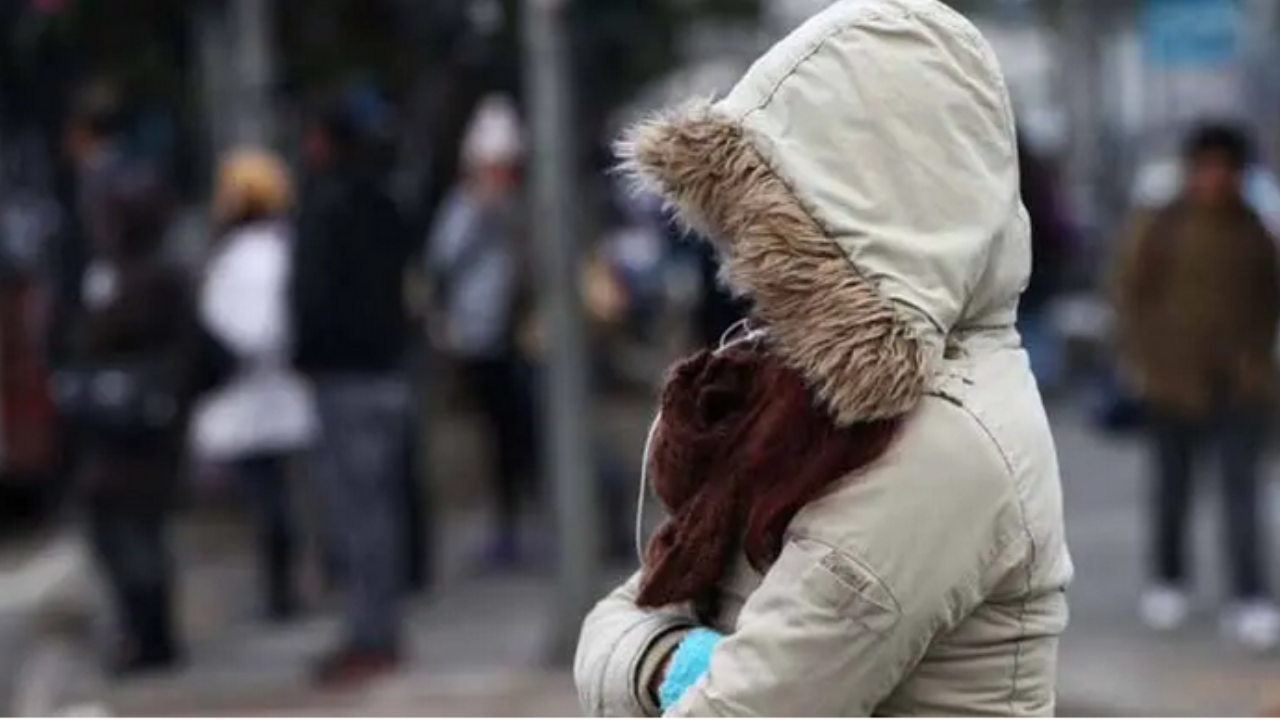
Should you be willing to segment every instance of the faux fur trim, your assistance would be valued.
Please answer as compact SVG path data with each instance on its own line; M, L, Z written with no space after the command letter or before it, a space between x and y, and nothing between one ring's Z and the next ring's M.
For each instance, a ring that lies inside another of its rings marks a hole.
M840 424L895 417L910 411L924 394L926 383L925 352L910 327L811 216L750 141L742 126L718 114L705 102L641 122L629 130L617 147L625 169L643 188L661 193L681 220L719 244L725 256L724 275L733 288L751 297L757 315L770 329L770 341L786 363L803 374Z

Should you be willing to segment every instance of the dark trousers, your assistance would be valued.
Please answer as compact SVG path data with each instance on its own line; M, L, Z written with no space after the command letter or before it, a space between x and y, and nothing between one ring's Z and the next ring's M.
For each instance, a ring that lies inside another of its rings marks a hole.
M410 388L410 403L404 429L405 437L401 447L402 459L398 467L401 495L400 504L404 512L402 532L403 538L402 559L404 563L405 587L409 593L425 590L433 574L434 527L431 522L434 499L429 489L430 464L427 460L430 451L428 422L430 417L429 402L430 379L436 376L436 357L424 336L414 338L407 353L406 374Z
M86 511L89 541L106 578L130 654L142 661L163 661L173 658L176 648L173 625L172 568L166 538L168 513L160 508L122 501L91 503Z
M399 599L404 584L402 482L403 443L410 402L408 384L396 374L379 375L319 376L313 379L323 436L312 452L311 478L324 502L328 540L338 562L345 593L344 621L347 644L364 650L393 650L399 645L400 625Z
M537 441L534 434L535 410L530 367L516 355L505 357L467 360L463 368L467 382L478 403L497 455L497 481L495 489L496 512L500 530L505 533L513 533L517 530L524 500L537 476Z
M1154 461L1152 547L1155 578L1163 583L1181 585L1188 579L1188 539L1193 500L1193 479L1195 462L1204 446L1215 440L1220 452L1225 555L1231 592L1236 600L1259 599L1267 594L1261 554L1264 541L1261 530L1259 469L1267 431L1267 420L1264 412L1250 409L1229 408L1204 421L1194 422L1155 412L1152 419Z
M294 583L295 527L288 483L288 456L281 454L261 454L238 461L236 465L239 477L252 502L256 523L260 580L264 595L264 608L268 615L277 619L291 616L296 610L296 596Z
M405 565L406 586L409 591L423 590L430 580L433 569L432 558L431 528L429 523L431 495L422 485L424 463L419 460L422 442L419 437L423 432L422 426L417 422L406 423L407 436L403 444L403 459L399 469L401 480L401 502L404 512L403 534L404 538L404 549L402 555Z

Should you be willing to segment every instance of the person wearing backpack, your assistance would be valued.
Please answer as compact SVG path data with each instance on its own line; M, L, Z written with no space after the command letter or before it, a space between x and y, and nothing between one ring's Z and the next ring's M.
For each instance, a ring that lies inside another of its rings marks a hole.
M293 190L287 169L278 157L258 150L240 150L222 160L212 208L218 235L200 292L198 313L205 332L232 357L229 375L202 399L195 415L192 437L196 454L203 461L231 466L253 498L259 521L259 548L265 614L272 621L288 620L298 612L294 573L295 535L287 476L291 458L309 447L317 431L314 403L309 385L290 365L286 290L290 272L291 229L285 217L292 207Z

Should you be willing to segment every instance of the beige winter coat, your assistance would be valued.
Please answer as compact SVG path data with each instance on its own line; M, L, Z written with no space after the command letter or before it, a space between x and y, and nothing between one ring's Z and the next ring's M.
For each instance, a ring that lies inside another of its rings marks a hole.
M909 413L904 432L887 456L796 516L780 558L763 578L741 564L723 583L729 602L712 624L727 635L712 655L710 670L670 713L677 716L1052 715L1058 639L1068 620L1064 593L1073 573L1064 538L1058 465L1048 423L1013 323L1030 264L1028 219L1019 199L1013 118L1002 76L989 46L967 21L935 0L843 0L823 11L763 56L724 100L672 112L635 128L622 147L639 179L667 196L687 220L722 245L728 281L749 294L771 331L771 348L811 380L819 397L843 422ZM656 715L647 689L665 653L698 621L682 606L654 612L635 606L636 577L598 604L584 623L574 672L585 710L592 715Z

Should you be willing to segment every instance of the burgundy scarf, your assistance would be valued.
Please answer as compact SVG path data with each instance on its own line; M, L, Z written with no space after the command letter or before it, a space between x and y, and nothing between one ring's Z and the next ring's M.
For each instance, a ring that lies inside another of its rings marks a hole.
M639 605L652 608L690 600L702 613L713 613L718 603L718 587L738 551L744 551L752 566L763 573L779 555L788 525L799 510L818 497L832 484L881 457L892 441L899 424L897 420L870 422L840 428L818 405L801 376L765 352L745 347L697 354L677 364L670 372L661 397L661 416L649 460L653 487L671 515L651 541L646 553Z

